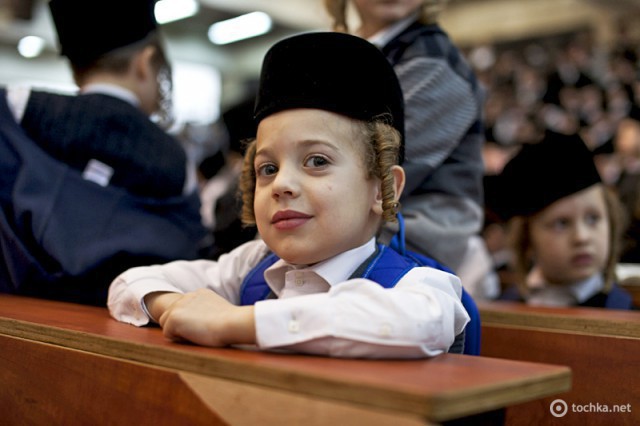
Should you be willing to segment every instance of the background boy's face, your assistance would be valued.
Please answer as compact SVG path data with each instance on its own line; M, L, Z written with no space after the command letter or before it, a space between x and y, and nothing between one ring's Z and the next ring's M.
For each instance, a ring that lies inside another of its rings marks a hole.
M531 222L531 237L533 252L536 264L541 270L547 280L552 283L567 284L583 280L596 273L604 270L610 250L610 226L606 202L601 185L595 185L570 196L562 198L549 206L535 216Z
M298 264L311 264L316 263L363 244L373 237L379 225L381 216L380 183L378 179L368 179L363 160L363 137L358 135L358 126L354 121L338 114L316 109L292 109L271 115L261 121L258 128L255 162L256 182L254 208L258 230L265 242L278 256L291 263Z

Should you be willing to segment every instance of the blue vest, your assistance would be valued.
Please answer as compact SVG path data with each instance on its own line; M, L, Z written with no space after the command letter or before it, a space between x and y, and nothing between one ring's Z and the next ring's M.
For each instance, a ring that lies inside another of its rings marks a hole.
M406 251L404 255L385 245L378 244L376 252L359 267L350 278L367 278L386 288L392 288L407 272L415 267L422 266L430 267L451 273L452 271L434 260L414 252ZM240 295L242 305L251 305L259 301L264 300L270 296L271 291L264 277L264 272L280 258L272 253L266 257L251 270L242 283ZM479 355L480 336L479 317L475 304L469 295L463 290L462 300L472 320L463 333L459 335L449 351L474 355Z
M418 266L426 266L452 273L449 269L441 265L432 259L412 253L402 256L394 250L379 243L376 252L359 267L350 278L367 278L386 288L392 288L410 270ZM241 289L241 305L251 305L268 297L271 291L264 278L264 272L280 258L272 253L264 258L244 279Z

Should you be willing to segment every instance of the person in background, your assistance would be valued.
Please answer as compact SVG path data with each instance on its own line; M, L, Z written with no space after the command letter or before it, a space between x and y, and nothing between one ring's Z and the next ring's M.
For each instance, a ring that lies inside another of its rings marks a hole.
M2 264L0 268L0 291L100 305L105 305L108 285L117 274L134 265L196 257L205 231L200 219L198 193L188 185L187 156L179 142L149 118L153 115L163 118L169 110L171 83L171 68L163 47L154 14L155 0L127 1L123 0L101 3L72 0L52 0L49 5L63 56L68 59L79 94L69 95L11 86L1 91L2 111L2 187Z
M634 104L628 117L621 120L612 144L613 152L609 155L613 160L609 162L614 164L616 179L611 181L611 185L617 193L622 203L628 219L627 227L623 236L623 244L620 259L621 263L640 263L640 107Z
M215 260L222 254L230 251L243 243L255 238L257 232L254 226L247 226L240 220L241 206L238 190L239 178L241 174L246 142L255 138L255 124L253 120L253 112L255 104L255 88L251 94L223 112L222 120L227 136L227 146L214 154L205 158L200 165L200 170L205 171L201 194L202 207L201 212L205 225L210 229L214 243L204 257Z
M261 238L246 243L214 260L203 260L133 268L120 275L110 286L108 307L115 319L142 327L155 319L169 338L210 346L253 344L264 350L278 349L340 357L395 358L423 358L447 352L470 319L461 301L462 289L458 277L435 267L418 266L388 247L377 243L375 237L384 221L395 220L405 175L399 164L404 126L402 93L393 69L375 46L358 37L329 31L292 36L277 43L265 55L255 110L257 137L247 148L240 186L243 203L242 218L245 223L256 224Z
M593 155L579 136L548 132L540 143L525 144L515 157L508 162L500 175L500 193L503 198L496 210L508 223L508 228L516 285L502 293L501 300L521 300L532 305L557 306L586 306L619 309L631 309L631 296L616 284L615 268L618 261L620 241L624 218L617 195L602 182L593 160Z
M402 212L406 229L407 248L433 257L456 272L475 269L463 267L464 259L489 259L479 233L483 224L483 171L482 148L484 140L483 115L483 93L474 73L459 50L437 23L437 19L446 2L441 0L399 0L391 1L369 0L325 0L326 9L333 20L333 30L341 32L350 32L366 39L379 47L393 66L403 90L406 115L406 155L403 163L407 181L402 198ZM348 5L352 5L360 19L359 28L348 28ZM475 285L461 277L466 288ZM468 252L475 248L483 251L480 255Z

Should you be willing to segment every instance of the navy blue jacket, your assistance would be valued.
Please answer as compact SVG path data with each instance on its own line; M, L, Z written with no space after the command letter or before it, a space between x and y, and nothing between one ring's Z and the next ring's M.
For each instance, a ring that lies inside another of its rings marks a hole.
M51 156L29 137L21 126L15 122L6 102L5 92L0 89L0 292L11 293L97 305L105 305L108 286L115 276L130 267L181 259L194 259L198 257L201 242L206 233L199 216L199 198L197 194L159 198L138 196L122 187L112 186L104 187L82 178L81 171Z

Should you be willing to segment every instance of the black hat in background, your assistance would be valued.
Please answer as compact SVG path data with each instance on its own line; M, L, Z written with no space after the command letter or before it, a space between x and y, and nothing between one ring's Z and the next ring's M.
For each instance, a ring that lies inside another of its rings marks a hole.
M540 143L526 144L505 166L499 178L499 198L494 209L504 220L517 216L527 216L538 212L560 199L578 192L602 181L593 160L593 154L578 135L565 135L548 131Z
M157 28L154 12L156 0L117 0L103 1L81 0L50 0L49 5L57 33L62 55L67 57L73 63L77 65L88 65L102 55L118 48L130 45L143 39L151 32Z
M392 120L390 124L400 132L402 139L400 154L400 164L404 156L404 110L402 92L394 70L380 50L369 42L359 37L335 32L315 32L293 36L276 43L267 53L263 62L254 117L257 124L263 119L270 115L284 110L298 108L315 108L337 113L351 118L368 121L384 113L389 114Z

